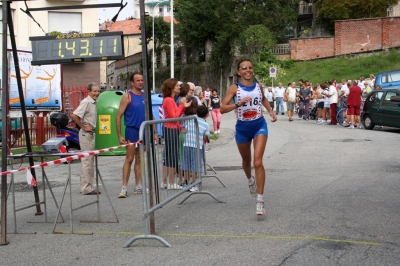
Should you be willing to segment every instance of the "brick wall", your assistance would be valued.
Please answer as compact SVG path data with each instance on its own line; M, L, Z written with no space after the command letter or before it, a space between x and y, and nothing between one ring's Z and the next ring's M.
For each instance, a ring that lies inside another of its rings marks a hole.
M62 78L63 86L87 86L89 83L94 82L100 83L100 62L85 62L87 63L64 64L62 66L62 70L63 74Z
M330 57L334 55L334 37L327 37L323 38L319 37L317 38L295 39L290 40L291 52L291 58L297 60L304 60L320 58Z
M290 39L291 49L291 58L295 60L306 60L330 57L340 55L366 52L396 47L400 47L400 17L387 17L383 18L364 19L350 20L345 20L335 21L335 36L323 38L310 38Z
M370 19L338 21L335 22L335 55L341 55L345 54L354 53L364 52L382 49L382 21L385 19L380 18L376 19Z

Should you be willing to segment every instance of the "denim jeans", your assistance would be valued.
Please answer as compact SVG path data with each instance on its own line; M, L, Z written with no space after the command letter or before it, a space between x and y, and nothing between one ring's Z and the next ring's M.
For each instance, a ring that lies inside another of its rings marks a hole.
M277 97L276 100L276 114L280 113L278 112L284 113L284 104L283 104L284 102L283 97Z

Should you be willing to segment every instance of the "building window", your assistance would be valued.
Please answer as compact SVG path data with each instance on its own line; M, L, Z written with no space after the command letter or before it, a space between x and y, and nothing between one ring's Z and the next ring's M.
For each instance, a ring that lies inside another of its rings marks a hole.
M48 32L57 31L61 32L62 33L67 33L72 31L81 32L82 32L82 15L81 13L57 12L49 12L48 15L48 23L49 25Z

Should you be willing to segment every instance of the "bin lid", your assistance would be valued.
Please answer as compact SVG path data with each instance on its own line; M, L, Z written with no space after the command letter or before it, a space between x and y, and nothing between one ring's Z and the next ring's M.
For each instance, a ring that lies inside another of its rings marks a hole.
M153 94L152 96L151 94L152 105L162 105L163 99L162 95L160 94Z

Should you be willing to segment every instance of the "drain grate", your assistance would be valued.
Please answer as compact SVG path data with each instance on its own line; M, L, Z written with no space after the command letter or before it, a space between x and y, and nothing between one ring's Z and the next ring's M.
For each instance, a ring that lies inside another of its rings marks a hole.
M372 141L369 139L333 139L329 141L333 142L363 142Z

